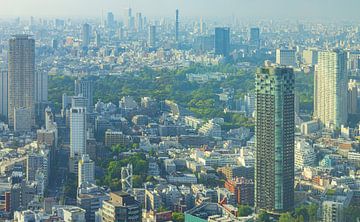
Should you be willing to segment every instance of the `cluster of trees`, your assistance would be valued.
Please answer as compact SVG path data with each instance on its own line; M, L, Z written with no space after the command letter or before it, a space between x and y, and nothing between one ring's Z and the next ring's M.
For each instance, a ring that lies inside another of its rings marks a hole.
M309 205L303 205L295 209L295 210L294 214L286 213L282 214L279 219L279 222L316 222L317 220L317 213L318 207L316 204L313 204Z
M133 167L133 186L137 188L141 187L143 183L147 180L151 180L152 179L147 177L148 161L144 153L135 153L130 156L125 156L120 159L116 160L112 160L110 159L102 163L105 170L105 174L104 177L98 180L99 185L104 185L110 187L112 191L117 191L121 189L121 168L126 166L131 163Z
M253 71L245 72L234 65L230 65L206 66L197 64L190 67L176 70L167 70L169 69L156 70L146 67L139 71L134 73L125 73L120 76L106 76L100 77L94 82L95 90L94 101L100 99L104 102L110 102L117 103L122 96L130 95L139 100L142 96L150 96L160 101L167 99L174 101L180 105L192 111L197 117L207 119L223 115L223 107L218 98L217 94L222 92L221 88L234 88L237 97L253 89L254 83L254 76ZM53 102L56 108L60 110L61 104L61 95L65 93L72 95L74 91L74 78L66 76L51 76L49 83L49 100ZM222 81L212 81L202 84L188 81L186 75L190 73L208 73L211 72L219 72L232 74L231 76Z

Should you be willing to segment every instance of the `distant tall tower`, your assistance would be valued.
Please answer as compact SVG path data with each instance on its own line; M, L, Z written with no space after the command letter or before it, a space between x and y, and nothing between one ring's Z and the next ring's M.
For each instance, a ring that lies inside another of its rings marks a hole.
M228 57L230 52L230 28L226 27L219 27L215 28L215 54L218 55L223 55L224 57Z
M340 127L342 125L347 123L347 97L348 85L347 62L346 52L339 50L335 50L331 51L323 51L318 53L318 64L316 68L314 82L314 117L320 120L323 125L327 127Z
M251 46L255 46L257 48L261 47L260 46L260 29L258 28L251 28L250 30L250 34L249 43Z
M35 93L34 89L35 69L35 40L28 35L14 35L9 41L8 64L8 120L10 128L14 127L14 118L16 109L22 109L22 111L27 110L29 114L30 119L27 120L30 126L34 126L35 122L35 101L34 97Z
M80 159L82 155L86 153L86 108L80 107L72 107L70 111L70 158L76 159Z
M100 31L96 31L95 38L96 47L101 47L101 36Z
M155 25L151 25L149 28L148 39L148 43L150 47L156 47L156 27Z
M82 32L82 46L84 47L88 47L90 45L91 37L91 28L89 24L85 23L84 25L83 23Z
M81 79L79 79L75 80L75 95L78 96L82 96L87 99L87 103L86 108L87 108L87 112L90 113L93 111L94 106L93 102L94 86L93 80L92 80L88 78L87 79L83 78Z
M115 22L114 18L114 14L112 12L108 12L107 17L107 27L110 28L114 28Z
M35 74L35 101L38 103L43 102L47 102L48 100L48 73L44 71L37 71Z
M0 67L0 115L3 117L7 118L8 116L8 73L7 69L1 69Z
M143 22L142 15L141 13L137 13L136 16L136 26L137 32L141 32L143 29Z
M256 122L255 135L256 153L255 176L255 207L259 210L264 210L271 213L279 213L293 209L294 205L294 135L295 131L294 122L294 76L293 69L280 67L267 67L263 68L258 68L256 72Z
M175 30L175 39L177 43L179 40L179 11L180 10L176 9L176 15Z

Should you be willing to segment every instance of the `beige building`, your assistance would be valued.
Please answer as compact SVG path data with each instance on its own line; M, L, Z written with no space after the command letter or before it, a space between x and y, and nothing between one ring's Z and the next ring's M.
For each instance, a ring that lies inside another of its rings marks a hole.
M30 117L27 121L32 127L35 123L35 87L34 83L35 77L35 40L28 35L14 35L9 41L8 64L8 118L10 127L14 127L14 114L15 110L21 108L30 110Z
M318 63L315 73L314 82L314 117L320 121L323 126L329 127L338 128L342 125L346 125L348 112L347 111L347 103L348 81L346 53L340 50L334 50L332 51L323 51L319 52Z

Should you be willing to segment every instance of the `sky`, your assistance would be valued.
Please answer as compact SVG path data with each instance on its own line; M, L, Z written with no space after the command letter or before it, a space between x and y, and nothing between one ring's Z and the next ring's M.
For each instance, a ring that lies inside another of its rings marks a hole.
M229 16L256 18L293 18L306 19L317 18L350 19L360 19L360 0L0 0L0 18L5 17L19 17L27 16L44 17L76 17L80 18L89 17L101 17L102 13L106 14L106 12L111 11L118 17L123 16L126 8L131 7L135 13L138 11L150 17L173 16L175 9L178 8L182 16L191 17L231 17Z

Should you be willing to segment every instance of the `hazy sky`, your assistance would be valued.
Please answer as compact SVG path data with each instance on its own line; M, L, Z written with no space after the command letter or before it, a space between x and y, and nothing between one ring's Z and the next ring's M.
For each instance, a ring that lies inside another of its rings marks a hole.
M100 17L103 9L104 14L108 11L113 11L116 17L124 15L124 9L130 6L136 11L140 11L149 16L173 16L175 8L179 8L181 15L186 16L208 17L217 16L221 17L234 15L240 17L293 18L319 18L356 19L360 19L360 0L0 0L0 17L26 16L67 17L76 17L95 16Z

